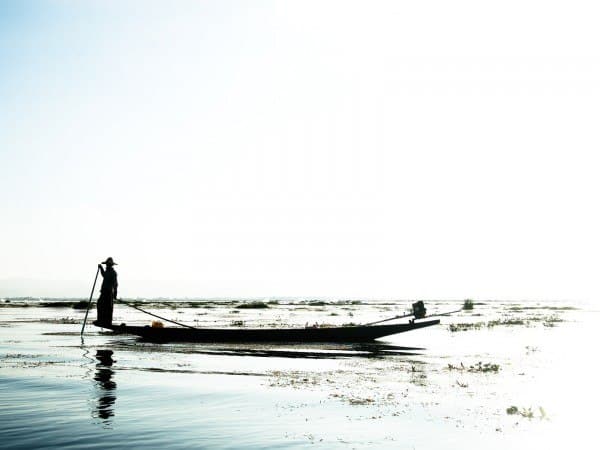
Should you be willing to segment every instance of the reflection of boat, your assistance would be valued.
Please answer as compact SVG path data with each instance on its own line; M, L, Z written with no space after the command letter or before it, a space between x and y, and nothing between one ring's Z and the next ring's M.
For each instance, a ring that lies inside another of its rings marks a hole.
M413 321L407 323L387 325L369 325L326 327L284 328L194 328L162 327L115 325L105 325L101 327L110 329L119 334L134 334L150 341L167 342L171 341L194 342L264 342L280 343L297 342L368 342L386 336L439 324L439 320Z

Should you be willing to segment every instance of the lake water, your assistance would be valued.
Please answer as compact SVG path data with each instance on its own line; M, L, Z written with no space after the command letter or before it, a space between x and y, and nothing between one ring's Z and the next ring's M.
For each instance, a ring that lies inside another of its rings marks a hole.
M0 435L3 448L400 448L561 448L566 445L582 448L595 448L598 363L593 348L598 339L598 308L589 304L569 302L516 302L488 301L442 319L441 325L388 337L370 345L310 345L154 344L102 331L88 323L83 341L79 335L84 313L67 303L58 304L38 299L0 299ZM363 323L404 313L410 301L347 301L287 299L266 301L267 309L239 309L244 300L144 301L144 307L156 314L196 326L294 326ZM148 324L155 319L119 304L115 311L115 323ZM463 302L426 301L429 314L457 310Z

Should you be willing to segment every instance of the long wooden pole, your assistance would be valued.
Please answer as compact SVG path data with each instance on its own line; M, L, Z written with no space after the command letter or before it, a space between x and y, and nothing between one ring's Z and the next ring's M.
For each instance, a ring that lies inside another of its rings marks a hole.
M368 326L373 325L384 322L393 320L407 317L415 315L413 313L409 313L409 314L400 315L396 316L390 318L377 321L365 324L363 325Z
M365 324L366 325L368 326L397 319L408 317L414 315L414 313L407 313L409 314L400 315L386 319L381 320ZM464 307L463 308L453 311L433 315L429 315L423 318L425 318L436 317L449 315L455 313L462 311Z
M93 297L94 291L100 269L100 267L98 267L91 292L89 301L87 307L85 316L80 335L83 336L84 330L86 323L89 311Z
M132 304L122 300L114 300L116 301L123 304L147 314L158 318L174 324L193 329L198 329L195 327L191 326L171 320L157 315L149 312Z

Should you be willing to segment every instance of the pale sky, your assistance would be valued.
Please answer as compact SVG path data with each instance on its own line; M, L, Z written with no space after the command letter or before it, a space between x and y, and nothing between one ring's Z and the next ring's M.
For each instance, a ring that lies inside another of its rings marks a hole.
M391 1L321 1L215 2L0 1L0 295L88 296L98 262L112 255L118 263L121 296L269 297L288 296L484 299L599 299L600 214L598 209L600 122L600 8L595 1Z

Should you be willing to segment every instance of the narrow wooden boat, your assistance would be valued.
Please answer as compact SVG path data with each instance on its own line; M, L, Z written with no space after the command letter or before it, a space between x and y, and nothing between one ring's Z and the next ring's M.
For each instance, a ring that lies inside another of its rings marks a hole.
M115 325L102 325L102 327L112 330L116 333L137 335L147 340L158 342L170 342L174 341L189 342L209 342L213 343L230 342L267 342L274 343L307 342L332 342L341 343L368 342L386 336L439 324L440 320L429 320L425 321L412 321L408 323L385 325L366 325L333 327L281 328L193 328L173 327L129 326L125 324Z

